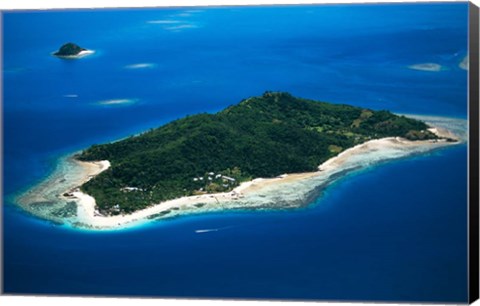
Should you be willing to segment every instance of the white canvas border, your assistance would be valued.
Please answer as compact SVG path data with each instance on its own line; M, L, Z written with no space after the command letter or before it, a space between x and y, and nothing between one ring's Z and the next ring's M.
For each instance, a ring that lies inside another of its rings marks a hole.
M294 4L357 3L432 2L423 0L319 0L205 0L135 0L72 0L68 1L48 0L37 1L29 0L8 0L0 2L0 10L32 10L83 8L121 8L185 6L215 6L238 5L285 5ZM442 305L440 304L418 304L354 303L316 302L294 302L272 301L237 301L215 300L153 299L121 298L44 297L0 296L0 304L7 306L27 305L44 306L58 306L62 305L77 306L88 304L90 306L106 305L125 306L133 305L138 306L195 306L306 306L310 305L329 306L348 306L357 305L368 306L423 305ZM435 2L466 2L462 0L435 0ZM471 0L475 5L480 6L480 0ZM480 306L480 300L471 305Z

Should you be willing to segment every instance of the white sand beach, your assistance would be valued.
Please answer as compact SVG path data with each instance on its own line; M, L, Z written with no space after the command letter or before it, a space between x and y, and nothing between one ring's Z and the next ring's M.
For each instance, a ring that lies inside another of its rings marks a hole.
M82 50L84 51L80 51L78 54L74 55L57 55L53 53L51 54L53 55L60 58L69 59L77 59L82 58L89 55L93 54L96 52L93 50Z
M76 160L73 158L69 157L62 160L52 174L43 181L19 197L17 200L22 206L31 203L41 203L52 202L53 198L58 198L65 193L72 192L77 188L109 167L110 167L110 163L107 161L89 162L84 162Z
M29 210L35 214L34 205L52 202L52 193L59 201L76 203L76 211L62 221L77 227L92 229L117 229L131 226L150 221L173 217L184 214L200 213L216 211L248 209L282 209L303 207L311 202L312 198L318 197L318 191L346 172L362 168L384 161L422 153L438 148L455 145L466 140L445 127L455 119L444 121L437 119L440 124L432 126L430 131L442 137L446 137L457 140L457 142L449 142L442 140L411 141L397 137L391 137L371 140L348 149L318 166L318 171L305 173L285 174L275 178L258 178L242 184L230 192L184 197L163 202L135 212L131 214L112 216L103 216L96 210L95 199L87 194L82 193L78 187L96 175L108 169L110 165L109 161L87 162L74 161L71 165L76 170L68 170L69 176L61 175L51 177L33 189L29 195L24 197L24 204L28 204ZM455 123L461 126L466 124L466 120L459 120Z

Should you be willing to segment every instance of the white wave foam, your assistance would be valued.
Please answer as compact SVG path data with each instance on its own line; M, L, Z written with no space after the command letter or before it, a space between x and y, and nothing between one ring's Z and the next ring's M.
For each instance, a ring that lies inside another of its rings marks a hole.
M136 63L138 64L133 64L127 65L123 68L130 69L138 69L153 68L157 65L153 63Z
M187 23L185 24L181 24L174 26L168 26L163 29L165 29L171 31L178 31L186 29L191 29L198 28L199 26L195 24L191 23Z
M152 24L175 24L182 23L181 21L177 20L170 20L166 19L168 20L153 20L147 21L147 23Z
M183 12L185 13L180 13L175 16L182 17L188 17L192 16L192 13L188 12Z
M408 66L409 69L422 71L437 72L444 70L446 69L441 65L436 63L419 63L421 64L416 64Z
M109 99L111 100L107 100L99 101L98 104L101 105L120 105L133 104L137 102L137 99Z

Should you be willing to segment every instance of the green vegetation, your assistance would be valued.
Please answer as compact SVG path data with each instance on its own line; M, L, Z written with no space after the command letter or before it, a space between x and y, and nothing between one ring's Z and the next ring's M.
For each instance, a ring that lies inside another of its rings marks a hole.
M393 114L387 111L374 111L346 105L339 105L296 98L287 93L266 92L263 96L250 98L215 114L200 114L177 120L156 129L113 143L93 146L77 156L80 161L110 160L111 167L81 187L83 191L93 196L100 211L105 214L129 213L159 202L188 195L229 191L243 181L258 177L273 177L286 173L315 171L320 164L348 148L371 139L398 135L410 139L429 139L437 137L426 130L428 125L420 121Z
M77 45L73 43L67 43L62 46L61 47L54 55L59 56L71 56L78 55L81 51L85 51L87 49L82 48Z

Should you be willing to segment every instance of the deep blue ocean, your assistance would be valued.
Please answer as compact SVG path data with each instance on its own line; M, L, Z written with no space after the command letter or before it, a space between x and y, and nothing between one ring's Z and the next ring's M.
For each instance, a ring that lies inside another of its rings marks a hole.
M308 208L294 211L217 213L184 217L113 232L82 231L55 225L26 214L13 203L12 199L51 173L60 157L98 143L116 140L190 114L218 111L247 97L259 95L268 90L289 92L296 96L404 113L437 115L463 118L467 117L467 72L458 66L467 53L467 24L468 6L467 2L451 4L346 5L164 9L9 12L3 13L3 209L4 293L211 297L239 298L467 302L467 146L463 145L386 163L346 176L332 185ZM92 55L78 60L62 60L49 55L69 40L96 52ZM421 63L435 63L444 67L439 71L423 71L408 68ZM132 103L102 106L102 101L128 99ZM213 232L195 233L197 229L219 229Z

